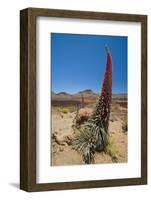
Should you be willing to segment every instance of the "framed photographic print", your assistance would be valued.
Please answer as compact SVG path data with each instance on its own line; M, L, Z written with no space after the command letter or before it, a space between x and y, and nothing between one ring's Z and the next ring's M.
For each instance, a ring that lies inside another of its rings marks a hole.
M116 186L134 185L147 184L147 15L109 13L81 11L28 8L20 11L20 131L20 188L26 191L37 191L71 189Z

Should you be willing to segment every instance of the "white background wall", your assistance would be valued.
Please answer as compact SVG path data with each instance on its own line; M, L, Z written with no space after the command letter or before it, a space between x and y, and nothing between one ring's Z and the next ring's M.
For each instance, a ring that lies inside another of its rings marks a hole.
M0 137L1 135L0 144L0 199L22 199L20 200L29 199L48 199L52 198L59 199L92 199L96 198L101 199L114 199L118 200L132 199L144 199L146 200L151 198L151 136L148 134L149 145L148 152L149 163L148 170L149 168L148 178L149 185L145 186L117 187L113 188L92 189L50 192L30 193L23 192L18 189L19 179L19 10L28 7L33 7L56 8L62 9L85 10L109 12L133 13L144 14L148 14L148 35L151 35L151 25L150 21L151 13L151 9L150 0L127 0L123 1L117 0L65 0L36 0L31 1L27 0L16 0L10 1L6 0L1 2L0 9ZM148 74L150 77L150 70L149 68L151 60L149 55L151 50L151 41L149 36L148 38ZM150 122L151 110L150 105L148 105L150 113L148 113ZM150 86L147 94L150 96ZM150 80L148 78L148 84L151 84ZM150 133L150 126L148 131ZM150 97L148 101L150 101Z

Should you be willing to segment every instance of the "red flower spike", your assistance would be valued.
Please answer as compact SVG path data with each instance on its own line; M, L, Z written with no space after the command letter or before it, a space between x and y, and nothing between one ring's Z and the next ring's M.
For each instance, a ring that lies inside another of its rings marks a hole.
M100 95L96 111L96 114L99 116L102 123L107 133L109 120L110 111L110 107L112 95L112 59L111 54L108 48L106 47L107 60L106 61L106 71L105 71L103 83L101 95Z

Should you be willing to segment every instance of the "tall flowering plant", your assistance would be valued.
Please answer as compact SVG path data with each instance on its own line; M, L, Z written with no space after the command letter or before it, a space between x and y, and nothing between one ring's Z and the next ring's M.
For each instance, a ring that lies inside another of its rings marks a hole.
M110 108L112 93L112 58L108 48L106 47L107 60L106 61L106 68L104 76L103 84L101 93L97 102L96 107L92 115L88 121L80 128L79 133L73 142L75 149L79 151L82 156L85 163L89 164L94 162L94 159L95 151L105 151L105 149L108 143L108 128L109 122Z
M101 122L104 127L106 132L108 131L108 127L110 111L110 107L112 95L112 58L108 48L106 47L107 58L106 63L106 70L104 76L103 84L101 94L99 98L99 99L98 103L96 107L96 111L95 114L99 116Z

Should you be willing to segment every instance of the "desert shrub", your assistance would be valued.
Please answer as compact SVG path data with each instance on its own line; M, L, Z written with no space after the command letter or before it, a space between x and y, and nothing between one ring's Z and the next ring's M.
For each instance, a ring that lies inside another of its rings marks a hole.
M118 160L118 151L115 144L114 140L110 140L106 147L106 153L110 155L112 159L113 162L117 162Z
M76 119L76 126L79 127L81 127L79 126L83 124L88 120L89 116L80 116L80 117Z
M75 118L73 124L74 122L75 127L79 129L81 125L82 125L86 122L87 122L90 117L91 117L93 110L94 109L88 108L82 108L77 110Z
M123 121L122 126L123 131L126 132L128 131L128 128L127 119L126 117Z
M71 111L68 109L70 108L62 107L64 108L59 108L58 111L62 113L66 114Z

